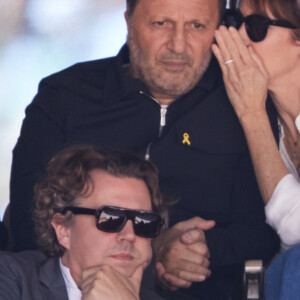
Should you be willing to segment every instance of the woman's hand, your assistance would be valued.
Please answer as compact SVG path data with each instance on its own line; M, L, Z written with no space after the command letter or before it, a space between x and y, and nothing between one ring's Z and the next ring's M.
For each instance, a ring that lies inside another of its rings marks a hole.
M247 115L254 117L258 113L265 111L265 104L267 93L268 76L262 62L251 46L246 46L242 40L238 32L235 28L231 27L228 29L224 26L220 26L218 30L216 30L215 35L217 44L212 44L212 50L216 57L220 65L222 71L226 89L229 98L241 122L243 117ZM227 60L230 63L224 64Z

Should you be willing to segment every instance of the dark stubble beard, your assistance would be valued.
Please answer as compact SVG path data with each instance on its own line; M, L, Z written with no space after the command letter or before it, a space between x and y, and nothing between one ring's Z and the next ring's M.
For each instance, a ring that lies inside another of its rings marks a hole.
M147 55L145 54L135 38L134 34L134 30L130 30L128 34L127 41L130 51L130 67L132 76L141 80L146 84L148 88L153 94L166 95L175 99L187 93L194 88L201 78L208 66L212 55L210 49L205 55L200 65L190 69L194 62L192 57L186 53L180 54L176 54L171 52L162 54L156 58L156 64L163 60L171 60L186 63L189 67L189 72L184 72L184 75L180 72L170 72L166 71L162 72L160 68L156 68L155 66L149 65Z

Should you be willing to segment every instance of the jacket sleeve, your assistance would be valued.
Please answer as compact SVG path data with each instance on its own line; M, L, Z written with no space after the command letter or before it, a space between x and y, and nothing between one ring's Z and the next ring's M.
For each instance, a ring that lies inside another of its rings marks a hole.
M6 255L1 252L0 255L0 299L14 300L21 299L21 290L18 283L19 283L17 273L16 275L11 266L11 265L7 259Z
M64 140L64 130L57 120L55 113L48 107L40 103L50 102L50 106L55 107L55 101L59 96L54 89L48 87L44 84L40 84L39 92L33 101L26 110L26 116L22 124L21 133L13 152L13 157L10 186L10 218L13 243L13 250L18 251L37 248L34 236L34 227L32 219L33 195L33 189L36 182L43 173L46 164L55 153L63 146Z
M234 180L232 186L232 212L230 220L225 224L216 227L206 232L206 238L211 257L211 263L212 267L215 265L220 266L228 264L240 264L249 259L261 259L265 262L269 262L279 248L279 238L273 229L265 222L264 207L262 199L259 192L251 162L250 157L248 152L241 154L239 163L235 171Z

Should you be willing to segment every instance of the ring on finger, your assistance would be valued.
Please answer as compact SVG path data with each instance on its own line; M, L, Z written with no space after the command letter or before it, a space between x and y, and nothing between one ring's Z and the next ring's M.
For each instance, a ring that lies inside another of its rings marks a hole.
M228 59L230 60L227 60L223 63L226 65L234 62L234 60L232 59Z

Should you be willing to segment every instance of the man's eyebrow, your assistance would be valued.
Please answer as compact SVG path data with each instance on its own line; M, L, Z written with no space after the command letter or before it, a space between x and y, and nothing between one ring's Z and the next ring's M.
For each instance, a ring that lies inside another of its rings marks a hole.
M148 15L148 17L150 20L155 19L171 19L170 16L168 16L160 14L156 14L154 15Z
M185 21L185 23L199 23L208 25L208 24L212 23L212 18L209 18L204 16L202 17L198 17L192 18L190 19ZM175 22L176 22L176 19L175 19L170 16L165 15L161 14L158 14L154 15L149 15L149 20L151 20L152 21L157 19L166 21Z
M193 23L197 23L206 24L211 22L211 20L207 18L200 18L202 19L198 18L193 18L195 19L191 19L189 22Z

